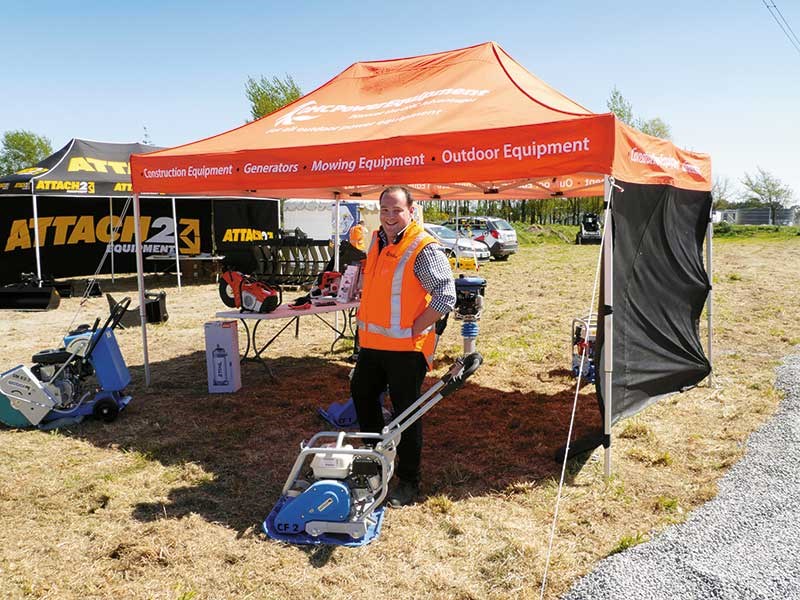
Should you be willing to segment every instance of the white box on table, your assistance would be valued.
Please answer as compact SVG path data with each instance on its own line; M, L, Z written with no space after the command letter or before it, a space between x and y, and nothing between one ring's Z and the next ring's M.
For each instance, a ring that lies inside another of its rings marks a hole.
M241 388L241 373L239 355L238 330L237 321L214 321L205 323L206 356L208 380L208 389L210 393L216 393L235 392Z
M336 300L339 303L348 303L353 301L358 296L358 290L357 286L360 272L360 265L348 265L345 270L339 288Z

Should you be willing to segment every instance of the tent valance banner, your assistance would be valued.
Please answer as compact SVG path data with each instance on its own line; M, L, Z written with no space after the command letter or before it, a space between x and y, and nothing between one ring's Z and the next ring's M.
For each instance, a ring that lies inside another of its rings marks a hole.
M132 182L136 192L248 194L300 198L376 198L383 186L399 183L419 191L418 198L535 198L602 195L604 174L633 182L672 185L686 189L703 190L710 186L710 162L707 155L681 150L669 142L648 136L618 121L612 114L595 114L555 90L525 70L494 42L463 49L404 59L356 63L324 85L278 111L229 132L178 147L132 157Z

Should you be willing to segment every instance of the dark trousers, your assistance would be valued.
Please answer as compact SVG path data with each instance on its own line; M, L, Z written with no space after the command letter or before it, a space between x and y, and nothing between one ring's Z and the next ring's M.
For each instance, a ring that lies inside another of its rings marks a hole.
M428 369L422 352L406 351L401 352L361 348L351 383L351 393L359 422L361 431L379 433L385 425L378 397L388 387L394 413L398 415L411 405L420 395L421 387ZM420 477L420 463L422 444L422 423L421 418L402 433L401 440L398 446L398 460L396 472L400 479L418 484Z

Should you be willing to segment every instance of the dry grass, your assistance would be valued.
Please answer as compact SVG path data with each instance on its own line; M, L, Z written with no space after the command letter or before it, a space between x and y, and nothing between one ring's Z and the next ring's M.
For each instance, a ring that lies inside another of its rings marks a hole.
M482 272L489 282L479 345L487 360L468 386L433 410L425 419L423 503L387 514L381 538L363 549L301 548L271 542L260 531L260 523L278 496L300 442L322 427L315 408L347 397L347 350L328 356L329 331L304 319L299 341L283 336L271 350L278 379L274 384L257 364L244 366L244 388L233 396L206 393L202 324L221 308L214 284L192 285L179 292L165 278L148 286L168 288L169 323L149 329L154 385L144 389L139 330L125 330L118 335L134 377L133 402L114 424L90 422L54 433L0 429L0 587L7 598L331 598L385 597L461 599L538 597L560 467L552 455L564 443L574 389L568 371L571 318L586 313L597 247L544 245L525 248L507 263L491 263ZM546 596L554 599L602 557L646 539L714 496L718 479L742 454L745 437L772 414L779 399L772 386L776 362L800 342L792 324L800 310L796 265L800 241L723 241L715 244L716 377L714 390L704 386L669 398L615 429L614 478L605 482L597 455L570 462ZM54 345L71 320L78 301L70 299L50 313L2 313L2 358L7 365L29 364L32 352ZM577 434L599 426L600 419L590 386L580 393ZM459 353L459 328L451 325L443 340L442 366ZM103 300L93 299L79 320L89 322L107 310Z

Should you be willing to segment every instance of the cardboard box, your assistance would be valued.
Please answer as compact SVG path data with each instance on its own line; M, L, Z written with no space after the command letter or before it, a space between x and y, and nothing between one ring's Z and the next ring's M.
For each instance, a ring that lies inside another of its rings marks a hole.
M205 323L206 356L208 380L208 389L210 393L228 393L238 391L241 387L241 373L240 364L237 321L214 321Z
M342 303L349 303L356 299L358 294L357 286L359 277L360 269L359 265L348 265L342 277L335 302Z

